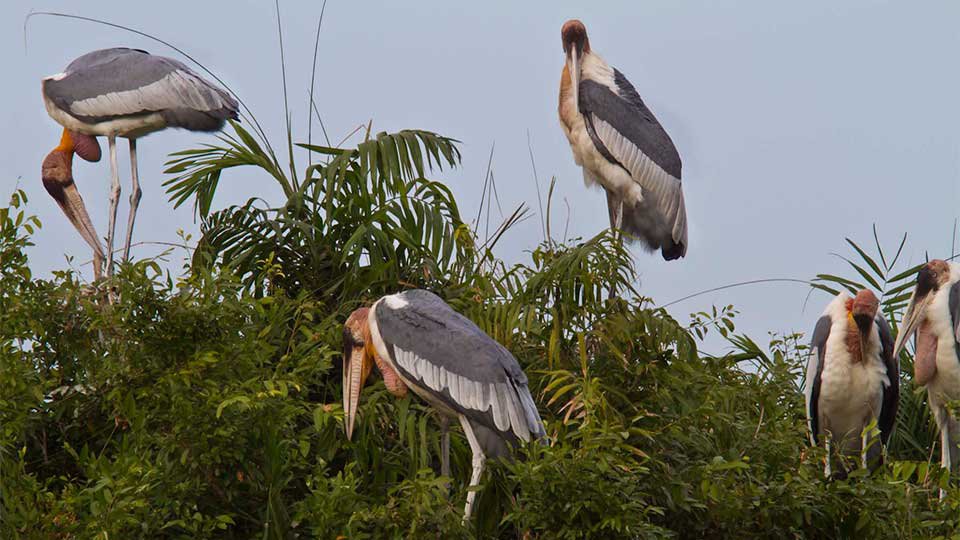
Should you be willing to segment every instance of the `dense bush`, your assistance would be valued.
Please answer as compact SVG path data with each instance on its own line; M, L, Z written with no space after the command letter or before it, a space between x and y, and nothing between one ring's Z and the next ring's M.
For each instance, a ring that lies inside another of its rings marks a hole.
M845 481L824 482L821 451L807 447L799 376L806 351L799 336L778 336L765 348L734 332L731 309L699 314L686 326L638 295L630 255L609 232L569 246L548 242L532 252L529 263L507 267L465 225L447 188L423 178L436 165L457 165L454 141L421 131L378 135L352 150L311 147L330 159L309 167L299 182L239 128L223 147L189 152L170 165L180 203L196 195L203 222L203 239L182 277L172 278L150 260L124 266L113 280L87 286L72 271L34 280L25 252L34 226L19 192L0 218L0 538L18 538L911 538L951 537L958 529L960 493L953 487L941 503L936 490L950 480L929 460L929 432L921 396L904 392L914 407L886 466L871 476L858 472ZM413 396L396 401L379 381L365 391L353 442L344 438L340 400L340 326L350 310L385 293L416 286L431 287L512 351L524 367L547 427L548 443L520 448L516 462L490 464L475 519L465 527L460 521L470 463L469 447L460 435L453 436L453 485L436 475L440 443L435 414ZM250 204L209 213L210 199L223 170L238 165L259 166L284 186L288 199L277 209ZM696 347L703 332L721 332L737 351L721 358L705 355Z

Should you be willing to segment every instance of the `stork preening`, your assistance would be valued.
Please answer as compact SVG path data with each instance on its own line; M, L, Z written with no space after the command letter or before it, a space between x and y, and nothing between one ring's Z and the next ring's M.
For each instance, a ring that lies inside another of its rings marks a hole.
M960 461L960 422L950 414L948 403L960 398L960 265L939 260L930 260L918 273L916 285L898 335L894 352L897 356L910 338L916 333L914 364L914 382L927 388L928 401L941 435L941 466L955 471Z
M512 444L539 438L545 434L539 413L527 386L527 377L511 353L435 295L423 290L411 290L381 298L369 308L361 308L350 314L344 328L343 398L347 438L352 436L361 389L374 364L379 368L387 389L400 398L410 389L443 415L442 430L441 473L449 477L449 433L446 419L458 419L473 454L470 487L478 486L487 457L508 456ZM465 521L471 517L476 490L470 490L467 495L464 516Z
M681 158L670 137L623 74L609 65L592 50L584 25L579 20L569 20L562 26L562 41L566 59L561 78L559 98L559 114L562 127L569 141L576 163L582 167L585 182L588 186L599 185L606 191L610 223L612 228L625 232L651 250L660 249L665 261L685 256L687 249L687 222L681 183Z
M95 136L107 136L111 171L111 183L105 257L107 276L112 274L113 246L117 208L121 191L116 152L116 137L129 139L132 185L126 236L123 251L123 259L128 260L134 222L141 195L137 165L136 140L144 135L170 127L184 128L193 131L219 131L227 119L237 119L238 102L225 91L201 77L179 61L130 48L112 48L90 52L71 62L64 72L42 79L42 95L48 114L64 128L61 142L44 160L42 168L44 186L94 252L94 273L99 278L104 251L71 175L73 153L89 161L99 161L100 149Z
M863 467L873 469L882 463L882 452L893 430L899 401L899 362L893 353L894 343L890 327L879 309L878 299L870 290L860 290L853 299L843 291L834 298L816 324L807 366L805 390L809 431L812 445L825 444L827 451L825 476L845 477L846 471L842 464L831 468L834 449L845 456L858 456ZM876 440L875 431L866 429L875 422L881 436Z

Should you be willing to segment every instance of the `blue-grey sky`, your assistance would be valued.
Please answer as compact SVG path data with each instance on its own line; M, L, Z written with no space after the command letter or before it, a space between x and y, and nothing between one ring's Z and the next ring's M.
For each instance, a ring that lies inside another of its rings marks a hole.
M904 256L910 261L949 254L957 203L960 76L955 66L960 43L960 4L952 1L902 2L872 0L781 3L764 1L537 2L359 1L329 0L320 42L316 95L327 130L338 139L372 118L375 130L428 129L463 140L463 168L434 175L452 186L465 216L475 216L490 148L495 144L493 168L504 210L525 202L536 212L536 193L526 140L529 132L542 192L555 175L558 199L570 202L569 236L589 237L608 225L603 193L585 188L557 120L557 87L563 59L558 30L568 17L585 21L594 50L626 74L670 133L682 156L684 189L690 225L688 256L667 264L657 254L635 253L644 293L663 303L696 291L741 280L774 277L809 278L819 272L846 272L832 252L848 253L843 237L869 242L871 223L879 223L882 242L892 248L904 230L911 235ZM171 56L175 53L136 35L84 22L38 17L31 20L24 49L23 18L31 9L65 11L114 21L157 35L190 52L221 76L250 106L278 145L285 135L280 66L273 1L255 1L75 2L67 0L6 0L0 7L0 44L4 81L0 91L2 197L19 181L44 225L30 254L40 276L65 266L65 254L86 262L90 252L43 189L39 178L40 162L58 140L60 128L45 114L38 82L88 50L124 44ZM763 342L766 331L808 330L828 299L816 292L804 310L806 287L775 283L729 290L674 305L669 310L683 322L691 311L733 302L742 312L738 326ZM161 189L166 154L212 140L209 135L167 130L140 141L140 175L144 189L135 240L177 242L177 230L197 231L190 208L172 209ZM306 140L307 98L315 28L321 1L281 1L291 110L298 139ZM109 165L78 162L74 173L100 235L105 233ZM272 183L254 172L236 172L222 179L215 208L258 195L277 202ZM538 215L510 232L500 245L500 256L517 261L542 238ZM123 193L118 232L121 237L130 185L125 144L120 146ZM567 218L564 203L557 202L553 230L562 232ZM156 247L140 247L135 256L155 255Z

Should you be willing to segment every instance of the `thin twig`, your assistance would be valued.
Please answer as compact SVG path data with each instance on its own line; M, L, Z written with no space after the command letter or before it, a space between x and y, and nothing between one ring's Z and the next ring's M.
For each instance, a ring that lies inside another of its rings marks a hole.
M533 172L533 177L537 193L541 224L542 233L544 241L547 241L546 228L544 221L544 213L542 199L539 187L538 175L537 173L529 129L526 132L527 136L528 150Z
M657 308L665 308L683 301L706 294L723 290L747 285L763 283L775 283L779 282L788 283L798 283L812 286L813 283L805 280L790 278L770 278L768 279L759 279L740 282L712 288L697 292L659 306Z
M316 111L314 99L315 80L320 33L322 25L325 8L327 1L325 0L322 5L317 27L315 41L315 45L312 64L310 89L309 96L309 109ZM308 112L308 144L312 144L312 117ZM316 113L328 147L330 143L318 111ZM309 165L312 165L312 151L309 154Z

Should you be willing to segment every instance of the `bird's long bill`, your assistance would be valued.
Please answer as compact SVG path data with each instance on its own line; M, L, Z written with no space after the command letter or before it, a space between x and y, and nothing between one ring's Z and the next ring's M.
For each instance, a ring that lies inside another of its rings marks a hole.
M576 45L573 45L570 50L570 55L568 61L568 67L571 77L571 84L573 96L573 100L579 110L579 93L580 73L581 69L579 56Z
M372 368L372 360L363 345L352 347L344 353L343 380L343 403L345 418L345 428L348 441L352 436L359 400L362 387Z
M873 319L869 314L856 314L853 317L858 329L857 335L858 337L860 356L860 361L863 362L864 358L865 346L869 339L869 335L872 329Z
M933 296L929 293L925 295L918 300L915 292L911 297L906 314L904 316L897 338L894 348L894 357L898 356L904 347L907 341L914 335L918 328L920 323L924 318L926 309Z

